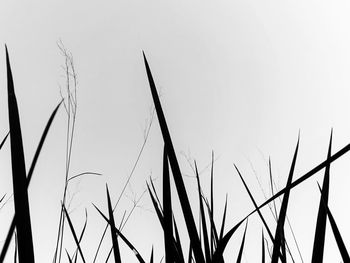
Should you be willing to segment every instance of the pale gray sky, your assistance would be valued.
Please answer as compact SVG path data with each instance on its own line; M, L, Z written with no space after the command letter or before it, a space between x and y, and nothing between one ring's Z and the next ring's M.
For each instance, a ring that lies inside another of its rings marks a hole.
M346 1L161 1L16 1L4 0L0 9L0 44L8 44L22 123L25 151L28 166L49 115L60 99L59 85L65 85L61 67L63 61L56 44L60 38L73 55L78 78L78 110L71 169L72 174L88 171L101 172L103 177L86 177L70 187L72 192L77 192L72 205L75 209L72 218L77 228L81 229L84 218L84 207L88 208L89 220L83 248L89 260L97 247L97 237L104 226L103 220L93 209L91 201L107 212L105 183L109 184L112 200L116 200L136 158L143 139L143 131L152 103L141 51L146 53L157 85L162 94L162 101L181 167L186 174L192 172L181 152L192 155L203 169L209 162L212 149L219 158L215 165L218 215L222 210L226 193L230 194L227 227L232 226L253 208L233 168L233 163L237 164L260 203L264 199L249 163L253 164L265 191L268 192L268 173L266 161L271 155L276 182L282 187L285 183L299 130L301 134L301 144L296 170L296 178L326 158L330 129L334 128L334 152L350 142L349 106L350 88L350 3ZM64 180L65 115L62 107L53 125L45 145L29 190L35 250L38 262L50 262L53 252ZM320 176L309 180L291 194L289 216L306 262L310 260L319 195L316 183ZM152 173L159 191L161 186L162 140L156 118L146 148L128 190L115 216L120 220L125 209L129 210L133 206L128 197L139 196L145 190L145 182ZM161 229L154 212L147 194L141 201L143 209L136 209L124 232L147 259L154 243L157 262L163 254ZM347 188L350 156L345 156L332 167L330 204L346 243L350 242L348 225L349 215L344 209ZM249 222L244 262L255 262L259 258L261 225L258 217L254 216ZM0 54L0 106L0 136L8 131L5 55L4 49ZM0 153L0 194L11 194L12 186L10 171L9 148L9 143ZM339 257L332 235L328 232L324 262L332 262ZM13 209L11 202L0 211L1 237L5 235ZM230 243L228 255L235 257L241 237L241 233ZM71 251L72 237L67 231L66 246ZM130 252L123 248L127 262L133 262ZM203 174L203 184L209 185L209 173ZM191 191L195 181L185 178ZM104 251L110 244L104 242ZM197 202L197 196L193 195L193 202Z

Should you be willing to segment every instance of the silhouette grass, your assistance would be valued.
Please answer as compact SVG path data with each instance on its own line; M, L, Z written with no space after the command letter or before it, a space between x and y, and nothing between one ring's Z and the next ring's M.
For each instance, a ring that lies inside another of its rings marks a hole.
M206 263L225 263L225 251L228 244L242 223L246 222L240 246L236 248L237 256L236 263L241 262L245 247L247 246L246 239L249 217L257 212L265 229L261 232L261 261L266 262L266 248L269 253L271 262L288 262L288 255L294 261L293 256L288 247L284 228L290 196L293 189L323 169L325 169L324 179L320 197L312 253L312 262L322 262L325 249L326 222L328 218L334 238L344 262L350 262L349 255L338 227L328 205L330 168L331 164L350 150L350 143L332 155L331 151L333 131L331 133L327 159L293 182L294 173L299 146L299 138L296 146L287 181L286 186L278 192L274 193L270 159L269 163L269 173L272 195L259 206L236 164L233 165L254 206L254 210L240 220L225 233L228 202L226 198L220 226L215 225L214 212L214 154L212 152L210 178L210 201L206 198L202 188L201 182L196 162L194 162L198 199L198 211L194 210L195 205L191 203L187 192L173 144L148 61L143 53L143 57L149 84L164 143L163 155L162 198L161 201L152 180L146 183L149 195L160 224L163 230L165 263L183 263L187 262ZM0 144L0 151L10 134L10 143L15 214L12 221L0 255L0 262L3 262L14 232L15 234L15 248L13 262L26 263L35 263L34 246L32 235L28 193L28 187L46 137L57 112L62 102L58 104L52 113L47 123L40 140L28 173L25 168L23 144L18 107L15 94L12 74L8 52L6 47L6 57L8 92L9 122L10 131L3 139ZM85 209L85 221L79 236L65 205L66 188L69 181L86 174L101 175L98 173L88 172L68 177L72 141L74 129L74 119L73 124L68 120L69 125L73 125L68 131L67 144L66 177L54 260L61 261L61 247L66 253L68 262L90 262L83 253L81 244L87 225L87 212ZM119 229L116 225L116 219L113 214L120 197L113 209L108 186L106 186L108 217L104 215L98 207L93 205L107 224L104 233L109 226L111 233L111 242L112 247L106 261L111 260L110 256L113 251L114 262L119 263L123 262L123 255L121 254L119 240L125 243L128 248L133 251L139 263L155 262L153 245L150 252L149 261L145 260L132 242L122 232L122 222ZM69 254L63 243L63 227L66 219L76 247L73 254ZM272 203L274 210L275 236L272 235L271 227L261 211L264 206ZM181 218L176 218L173 210L174 200L171 195L173 181L182 211ZM75 119L76 96L74 93L72 99L64 106L68 112L73 108L72 118ZM269 235L272 246L272 254L265 244L264 231ZM147 137L146 138L125 186L127 185L143 150ZM184 248L183 237L179 236L185 231L189 244L188 250ZM177 224L178 219L186 222L184 231L179 231ZM279 197L283 197L278 216L275 200ZM105 234L103 234L93 259L95 261ZM196 225L194 216L197 212L199 216L199 221ZM189 251L186 256L183 251ZM4 194L0 202L5 198Z

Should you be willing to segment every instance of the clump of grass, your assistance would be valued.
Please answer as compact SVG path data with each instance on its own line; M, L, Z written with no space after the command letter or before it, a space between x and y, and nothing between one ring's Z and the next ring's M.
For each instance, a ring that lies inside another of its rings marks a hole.
M172 263L196 262L219 263L225 262L224 253L229 242L241 225L245 222L245 227L237 253L236 262L241 262L246 244L246 236L248 232L248 218L257 212L264 227L261 236L261 261L266 262L267 253L272 263L287 262L290 258L295 261L288 245L285 234L285 225L289 200L293 189L323 169L325 170L324 179L320 195L312 255L312 262L322 262L325 249L326 222L328 218L333 234L344 262L350 262L350 258L339 229L328 205L330 182L330 167L332 163L350 150L350 143L335 153L331 154L333 132L331 133L327 158L304 175L293 181L299 146L299 136L295 149L286 185L283 189L274 194L270 160L269 166L272 196L260 205L257 203L238 166L233 165L254 206L254 210L247 215L242 217L235 225L226 231L227 197L222 215L221 224L217 225L214 219L214 154L212 153L210 180L210 201L206 198L202 188L196 162L194 162L194 169L197 187L199 210L199 220L196 225L195 218L194 204L190 202L173 144L148 61L143 53L144 62L154 105L160 126L164 144L163 155L163 170L162 199L161 201L152 180L147 185L148 192L155 211L163 231L165 263ZM35 262L34 247L32 238L30 214L28 196L28 188L38 158L51 125L62 102L59 103L52 113L43 132L29 170L26 175L20 121L9 57L6 49L9 119L10 132L6 135L0 144L1 149L10 133L13 190L15 213L6 238L0 257L0 262L3 262L14 232L15 234L15 243L14 262ZM80 245L87 226L87 213L85 209L85 222L80 235L74 226L66 207L66 196L68 181L87 174L99 174L88 172L68 177L74 131L74 123L76 111L76 95L68 88L68 103L63 103L68 114L66 174L56 249L53 261L61 261L61 251L63 247L64 221L67 221L76 246L75 252L71 255L65 247L68 262L89 262ZM107 185L106 187L108 218L98 207L94 205L97 211L106 222L106 227L99 244L93 260L95 262L108 226L110 230L112 247L106 261L113 255L115 263L123 263L123 256L120 251L120 241L124 242L134 253L139 263L154 262L154 251L152 246L149 261L145 259L128 238L122 232L123 220L118 228L113 214L120 199L112 207L112 200ZM173 209L173 204L171 176L175 185L176 191L180 204L189 242L189 247L184 249L183 243ZM273 202L275 220L274 235L268 223L261 212L261 209ZM149 125L144 143L141 148L139 155L124 187L122 193L128 184L142 152L150 129ZM275 200L282 196L282 201L278 216ZM268 250L265 237L266 231L272 245L272 251ZM6 195L0 198L1 203ZM184 253L185 249L189 254Z

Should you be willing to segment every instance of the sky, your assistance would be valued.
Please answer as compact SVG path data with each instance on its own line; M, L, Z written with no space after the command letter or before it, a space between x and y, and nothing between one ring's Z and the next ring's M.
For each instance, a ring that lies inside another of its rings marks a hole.
M161 1L157 0L139 1L58 1L54 0L26 2L3 0L0 11L0 43L8 47L21 119L26 161L28 168L45 125L52 111L61 99L60 88L66 84L62 67L64 60L56 43L61 40L73 56L78 79L77 96L77 115L70 172L71 176L88 171L99 173L103 176L85 176L74 181L68 188L72 199L70 213L75 227L82 229L86 207L88 214L87 232L82 245L87 258L92 259L105 223L93 207L92 202L107 213L105 185L109 185L112 201L116 201L132 168L144 139L144 131L150 121L152 101L142 57L142 49L146 54L156 83L188 191L195 206L197 201L192 170L188 160L197 160L204 189L208 193L210 175L207 166L210 162L212 150L215 155L215 188L218 223L228 193L228 227L233 226L254 208L232 164L238 166L257 200L262 203L270 194L267 161L271 156L274 179L280 189L285 184L297 139L300 131L300 145L295 174L295 179L326 159L330 132L333 127L333 152L350 143L349 105L350 69L350 4L346 1L252 1ZM53 124L38 162L29 190L29 196L36 262L51 262L54 250L65 174L65 146L67 123L65 111L61 108ZM124 212L132 209L134 201L144 194L123 230L145 258L149 257L153 244L155 249L155 258L158 263L163 257L161 228L146 190L146 181L152 176L159 193L161 189L162 154L163 143L158 122L155 116L145 148L128 187L114 215L120 221ZM288 214L305 262L310 261L319 197L316 181L322 182L322 172L291 192ZM348 222L350 215L344 208L348 194L349 153L331 166L330 205L346 244L350 242ZM261 223L257 216L252 216L249 222L243 262L257 262L260 258ZM8 132L5 48L0 53L0 138ZM12 190L10 149L8 141L0 152L0 195L6 194L10 198ZM0 210L0 245L3 241L13 214L13 199ZM340 257L328 225L325 255L325 262L340 262ZM243 227L229 244L227 255L231 259L236 257L243 231ZM130 251L122 245L122 256L126 262L136 262ZM73 252L73 239L68 230L65 235L65 245L69 252ZM100 259L103 263L110 243L109 236L104 243ZM296 262L301 261L291 240ZM267 208L264 213L268 219L271 213ZM182 213L177 206L177 213L180 218Z

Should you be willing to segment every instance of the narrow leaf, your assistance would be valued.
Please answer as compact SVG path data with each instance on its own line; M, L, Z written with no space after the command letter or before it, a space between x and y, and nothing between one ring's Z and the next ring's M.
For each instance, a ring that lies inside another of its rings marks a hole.
M192 253L193 251L191 243L190 243L189 247L188 260L187 262L190 263L192 262Z
M79 244L80 244L84 235L86 229L88 217L86 208L85 210L85 220L82 231L80 235L78 240ZM78 248L77 246L76 250L73 255L74 261L76 263L77 261Z
M209 238L207 230L207 226L205 216L204 210L203 201L202 191L200 183L198 171L196 161L195 163L195 168L197 183L199 197L200 211L200 215L202 226L203 235L205 254L206 258L206 262L210 262L211 259L209 242Z
M34 169L40 153L48 132L50 128L54 118L62 102L62 100L56 107L52 113L47 123L40 140L36 151L28 173L27 179L27 187L28 189L31 180ZM13 234L15 229L15 217L14 215L7 235L4 244L3 248L0 255L0 262L3 262L7 252Z
M204 262L204 256L202 251L200 242L193 215L192 211L181 173L180 169L167 125L156 88L151 71L148 64L145 54L143 52L144 61L148 78L151 91L154 103L160 126L163 137L164 142L167 149L168 156L179 198L185 221L190 239L192 243L194 255L197 262Z
M323 203L327 211L327 215L333 232L336 242L338 246L339 251L342 257L344 263L346 262L346 263L350 262L350 259L349 254L344 243L341 235L334 218L328 206L324 201ZM323 201L323 199L322 197L323 193L319 185L318 186L321 193L321 197Z
M285 257L285 248L286 247L282 246L284 238L284 226L286 215L289 198L290 192L290 190L287 190L284 195L283 198L281 206L277 224L274 241L273 248L272 258L271 263L277 263L280 255L280 250L282 247L283 254L282 252L283 257ZM295 166L298 152L299 144L299 136L298 139L291 166L287 182L286 188L290 187L291 183L292 185L292 180ZM283 262L285 262L284 258L282 258L281 258Z
M177 226L175 219L173 220L174 224L175 237L174 244L176 252L176 262L183 263L185 262L183 251L181 246L181 242Z
M29 206L25 162L19 114L14 88L13 80L7 47L6 48L7 81L8 83L8 103L9 123L11 134L10 138L11 146L11 156L12 170L13 190L14 202L16 217L16 225L18 240L18 246L19 262L23 262L34 263L34 253Z
M172 229L173 224L172 220L173 216L171 200L171 193L170 182L168 162L166 146L164 144L163 159L163 200L164 222L164 226L163 226L165 250L165 262L170 263L174 262L173 239L173 227Z
M270 230L265 219L264 218L251 192L248 187L239 170L236 165L234 165L237 172L248 194L254 206L257 210L258 214L266 229L272 242L274 241L274 239Z
M108 206L109 215L109 219L111 230L111 235L113 247L114 256L115 260L116 263L121 263L121 258L119 248L118 239L117 241L117 236L114 230L115 226L115 222L114 219L112 206L108 189L108 186L106 185L107 196Z
M2 148L7 139L10 132L9 131L1 142L0 145L0 150Z
M262 230L262 232L262 263L265 263L265 249L264 234Z
M73 236L75 242L78 248L78 250L82 259L84 263L86 262L80 246L79 241L76 234L74 227L72 223L69 215L63 203L62 205L63 209L65 214L67 218L68 223Z
M246 217L243 219L228 231L221 240L220 239L216 250L215 253L214 251L212 262L215 263L220 262L223 257L223 253L229 241L235 232L238 228L248 217Z
M247 219L245 228L244 233L241 244L239 252L237 259L237 261L235 262L239 263L241 262L243 251L245 241L246 231L247 231L248 219Z
M153 245L152 247L150 259L150 263L153 263L154 259L152 258L154 257L153 252L154 254L153 249Z
M220 234L219 240L221 240L223 237L224 230L226 217L227 207L227 194L226 197L224 209L222 220Z
M164 229L164 218L163 211L159 207L155 197L154 196L148 184L147 185L148 191L150 195L152 203L154 207L159 220L163 229Z
M136 257L140 263L145 263L145 262L138 251L136 249L126 237L116 228L114 228L114 231L116 231L118 235L125 243L134 253ZM108 224L110 224L110 222L108 218L94 205L94 206L96 209Z
M330 164L328 164L325 169L325 171L322 189L322 197L320 197L319 207L318 211L317 220L315 231L315 234L313 248L312 258L311 263L322 263L323 261L324 248L325 238L326 227L327 213L325 206L324 207L323 202L328 205L329 186L330 174ZM327 158L331 157L332 137L333 131L331 131L330 139Z
M347 145L333 155L329 158L318 165L302 176L296 180L287 187L286 187L279 191L274 195L267 200L258 207L260 209L262 208L280 196L298 185L308 179L315 174L324 168L328 165L336 160L342 156L350 150L350 144L347 144ZM247 217L251 215L257 211L257 209L256 209L249 213Z
M68 258L69 263L73 263L72 259L69 254L67 250L68 249L65 249L66 253L66 254Z
M210 241L211 239L210 245L211 253L213 253L215 241L213 235L214 235L214 231L216 231L215 225L214 222L214 194L213 190L214 184L213 180L214 168L214 153L212 150L211 167L211 174L210 193L210 197L211 195L210 202L211 200L210 207L210 214L211 230L211 234Z

